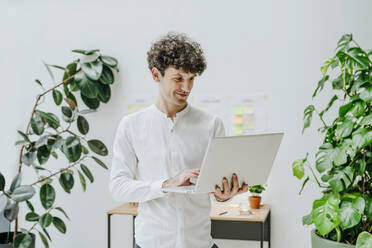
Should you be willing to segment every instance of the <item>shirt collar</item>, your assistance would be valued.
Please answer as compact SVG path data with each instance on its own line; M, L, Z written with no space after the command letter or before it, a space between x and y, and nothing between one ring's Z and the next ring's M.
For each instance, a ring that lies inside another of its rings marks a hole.
M188 103L185 108L180 111L176 113L175 119L177 119L183 116L190 111L191 107L189 103ZM151 106L157 114L165 118L168 118L167 114L158 109L158 107L154 104L151 105Z

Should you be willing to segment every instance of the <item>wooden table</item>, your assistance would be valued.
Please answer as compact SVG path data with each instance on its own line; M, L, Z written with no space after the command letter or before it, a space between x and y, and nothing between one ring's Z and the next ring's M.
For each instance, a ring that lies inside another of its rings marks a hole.
M227 203L218 203L212 202L211 207L211 236L215 239L225 239L248 240L260 241L261 248L263 248L264 241L268 241L268 247L271 248L270 230L271 226L270 205L261 205L261 208L256 210L251 210L248 212L240 212L239 205ZM133 216L133 246L135 245L134 232L134 220L137 215L137 211L138 203L126 203L108 211L107 210L108 224L108 248L111 248L111 216L116 214L119 215L129 215ZM222 215L219 214L226 211L228 212Z

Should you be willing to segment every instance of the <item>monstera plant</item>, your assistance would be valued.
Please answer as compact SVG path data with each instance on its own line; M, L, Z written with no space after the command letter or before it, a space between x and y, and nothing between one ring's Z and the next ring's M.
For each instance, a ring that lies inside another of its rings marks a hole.
M54 65L44 64L54 82L55 79L52 69L62 70L63 78L61 82L46 90L40 80L35 80L43 90L37 96L36 101L32 109L26 129L18 132L21 138L16 144L20 146L18 173L8 186L4 177L0 172L0 210L9 221L9 232L1 234L0 247L10 247L21 248L34 247L35 233L39 235L41 240L45 247L49 247L51 239L47 229L52 225L62 233L66 232L65 222L56 214L59 213L68 219L67 215L63 208L55 205L56 193L56 184L60 185L66 193L70 193L75 183L75 178L79 178L83 190L86 190L87 181L93 183L94 177L85 161L90 160L106 169L106 165L97 155L104 156L108 155L108 151L104 143L97 139L88 138L89 124L84 115L94 112L98 109L101 103L106 103L110 100L111 92L110 86L115 82L114 70L118 72L118 64L115 58L101 54L99 50L73 50L73 52L83 54L81 58L77 59L65 67ZM24 216L25 220L32 223L28 229L18 227L19 209L24 205L30 211ZM37 176L33 182L22 181L22 168L34 170ZM49 112L43 110L42 105L46 97L51 97L57 107L55 111ZM57 170L51 171L55 166L55 160L61 157L65 157L66 166ZM37 195L41 203L42 209L35 209L32 202L37 200ZM86 108L78 106L77 95L79 95ZM14 222L14 232L10 232L12 222ZM49 167L49 163L54 165Z
M303 180L300 195L307 182L312 181L322 189L322 196L314 201L311 213L303 217L303 224L308 225L314 224L316 229L312 233L313 247L343 247L372 248L372 242L372 144L372 113L371 109L372 93L372 75L371 50L363 50L353 38L352 34L344 34L338 42L335 52L335 56L326 61L321 68L322 77L318 84L312 97L316 97L329 84L335 93L325 108L318 112L313 104L305 108L304 115L304 124L303 131L310 126L313 113L318 115L323 125L317 131L324 135L323 143L315 155L315 171L308 161L308 153L305 158L294 161L292 167L294 176ZM325 120L325 114L337 104L337 116L330 123Z

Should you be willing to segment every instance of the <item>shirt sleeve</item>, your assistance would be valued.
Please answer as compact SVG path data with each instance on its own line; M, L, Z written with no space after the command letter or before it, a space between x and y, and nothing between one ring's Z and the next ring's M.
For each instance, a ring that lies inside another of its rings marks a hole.
M162 190L162 184L166 179L166 178L153 181L143 181L134 179L137 167L137 163L138 161L130 138L128 121L125 116L120 123L115 136L113 147L113 159L110 174L109 189L112 196L116 201L125 202L143 202L155 199L164 196L165 194Z

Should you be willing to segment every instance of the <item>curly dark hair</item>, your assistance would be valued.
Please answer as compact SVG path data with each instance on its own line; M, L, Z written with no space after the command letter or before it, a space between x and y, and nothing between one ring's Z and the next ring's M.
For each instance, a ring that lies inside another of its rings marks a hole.
M189 73L190 72L199 75L201 75L206 68L206 61L204 56L203 51L198 43L191 40L184 34L180 33L169 33L163 37L155 43L152 44L151 49L147 53L148 67L151 71L153 67L157 68L163 76L165 71L169 66L173 66L177 69L182 68L185 72Z

